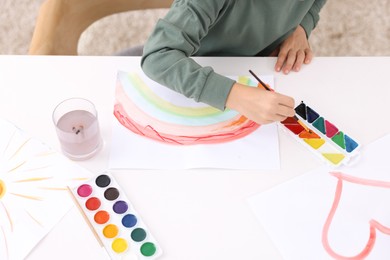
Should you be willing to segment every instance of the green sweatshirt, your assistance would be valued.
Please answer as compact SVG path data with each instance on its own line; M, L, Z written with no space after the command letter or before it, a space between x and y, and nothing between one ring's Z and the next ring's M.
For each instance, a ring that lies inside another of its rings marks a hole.
M199 102L203 102L224 111L227 98L232 87L235 82L225 76L215 73L211 67L202 67L193 60L190 56L246 56L267 55L294 31L297 26L302 25L308 37L319 20L319 13L326 0L175 0L166 16L158 21L155 28L144 47L144 52L141 62L142 68L146 75L155 81Z

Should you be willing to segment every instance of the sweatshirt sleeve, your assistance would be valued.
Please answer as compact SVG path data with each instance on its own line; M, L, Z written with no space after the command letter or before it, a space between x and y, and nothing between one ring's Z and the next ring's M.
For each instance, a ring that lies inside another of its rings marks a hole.
M224 76L218 74L210 67L203 67L190 58L200 48L200 41L217 20L220 13L224 10L227 1L196 1L180 0L173 3L165 18L158 21L154 30L148 40L144 48L144 52L141 62L142 68L146 75L155 81L172 89L196 101L208 104L221 110L225 109L226 100L235 81Z
M326 2L326 0L315 0L315 1L308 12L307 13L304 17L300 24L304 29L306 33L307 37L309 37L312 31L316 26L318 22L320 17L319 16L320 11Z

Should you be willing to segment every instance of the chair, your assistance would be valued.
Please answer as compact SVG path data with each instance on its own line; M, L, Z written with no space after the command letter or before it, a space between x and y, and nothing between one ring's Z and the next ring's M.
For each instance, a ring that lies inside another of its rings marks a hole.
M77 55L77 49L79 40L81 35L91 24L100 19L109 15L121 12L136 10L150 9L169 8L174 0L46 0L40 8L29 50L29 55Z

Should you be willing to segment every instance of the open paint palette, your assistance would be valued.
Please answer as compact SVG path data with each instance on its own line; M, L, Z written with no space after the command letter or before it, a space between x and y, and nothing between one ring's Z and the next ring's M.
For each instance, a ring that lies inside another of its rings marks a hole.
M358 149L360 146L357 142L348 135L303 102L295 108L297 118L290 117L283 121L282 124L294 137L297 140L303 144L313 152L320 158L332 166L337 166L350 163L352 158L358 154ZM306 130L298 121L298 119L308 128Z
M162 251L134 208L112 176L108 173L104 173L77 187L70 190L79 208L101 245L104 246L111 259L155 259L161 255Z

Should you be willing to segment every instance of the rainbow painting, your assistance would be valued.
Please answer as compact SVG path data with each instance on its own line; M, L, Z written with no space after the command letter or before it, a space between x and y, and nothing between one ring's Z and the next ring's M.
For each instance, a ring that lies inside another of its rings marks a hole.
M166 143L179 145L208 144L220 143L232 141L243 137L251 133L257 129L259 125L234 111L230 111L223 112L207 105L199 106L188 100L183 104L170 102L159 96L152 90L138 74L132 73L119 73L119 83L116 90L116 103L114 109L114 114L120 123L131 131L147 138ZM247 77L239 77L238 82L249 85L255 84ZM132 87L125 88L124 85L131 85Z
M205 160L194 156L193 152L202 149L212 149L217 146L219 150L225 148L225 152L217 156L222 157L229 151L235 153L235 157L241 157L242 165L245 160L244 155L250 153L256 153L260 150L268 149L269 153L265 157L265 161L272 157L278 157L278 143L276 126L261 126L232 110L221 111L203 103L197 102L151 80L142 73L134 72L118 72L118 73L115 95L114 114L116 121L113 128L118 128L118 123L121 129L114 130L112 156L116 162L114 168L131 168L135 165L126 165L117 158L121 156L118 151L123 151L124 147L128 148L137 144L142 144L144 148L139 147L138 154L140 149L146 149L150 152L156 150L156 146L165 153L171 151L175 154L180 151L181 156L198 159L199 164L193 167L208 167L209 163L200 163ZM257 81L251 77L244 76L236 76L231 78L242 84L257 87ZM124 142L125 132L132 136L130 143ZM273 78L269 76L263 78L273 85ZM272 142L261 145L262 139L268 139ZM140 168L160 168L150 164ZM231 167L212 163L216 167ZM277 158L272 162L278 165ZM253 163L249 163L248 167L252 168ZM148 153L148 158L152 157L156 161L154 157ZM254 159L250 155L247 160ZM240 146L243 141L246 146ZM132 157L136 151L131 151ZM241 150L241 155L237 152Z
M66 185L75 185L90 178L91 174L38 140L31 137L8 121L0 119L0 259L25 259L31 251L40 241L60 220L71 208L74 204L66 189Z

